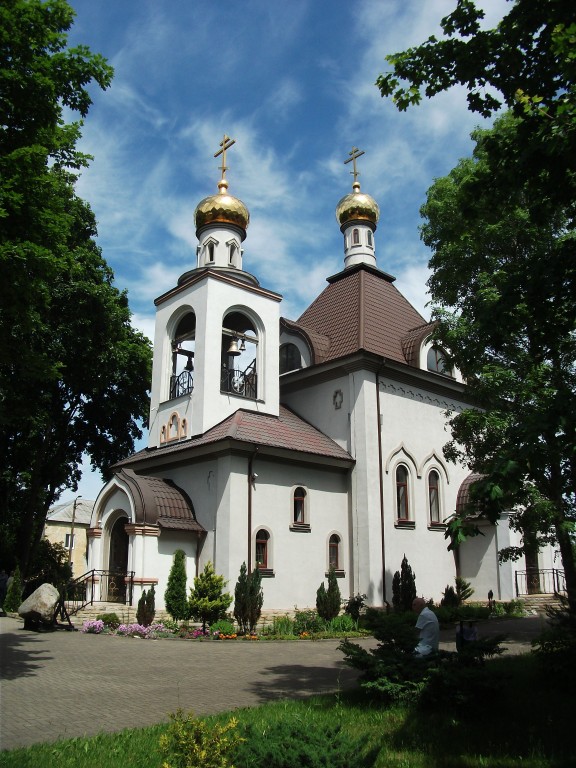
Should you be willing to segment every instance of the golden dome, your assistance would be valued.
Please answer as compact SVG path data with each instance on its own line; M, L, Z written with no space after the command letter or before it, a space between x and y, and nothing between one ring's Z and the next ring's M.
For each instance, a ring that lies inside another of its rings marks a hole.
M336 217L339 224L343 225L348 222L354 220L366 220L376 225L379 219L379 207L376 202L370 195L360 192L360 184L356 181L353 185L353 192L343 197L339 202L336 208Z
M248 227L249 219L249 213L247 208L241 200L232 196L227 193L228 184L226 180L222 179L218 185L220 192L215 195L204 198L197 206L195 212L195 222L197 230L209 224L216 223L232 224L244 230Z

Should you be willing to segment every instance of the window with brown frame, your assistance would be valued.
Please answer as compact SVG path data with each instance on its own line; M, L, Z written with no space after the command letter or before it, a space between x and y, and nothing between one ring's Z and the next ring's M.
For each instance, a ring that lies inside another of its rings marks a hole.
M266 530L260 529L256 535L256 550L255 554L256 566L260 568L268 568L268 544L270 536Z
M440 514L439 475L437 471L431 470L428 476L428 490L429 500L430 522L433 524L439 524L441 521Z
M302 487L297 487L294 492L293 499L293 523L297 525L302 525L307 522L306 517L305 503L306 501L306 490Z
M409 474L407 469L404 465L400 465L396 470L396 504L397 520L409 520L409 495L408 484Z
M339 570L340 566L340 558L339 556L341 539L337 534L330 535L329 544L329 568L334 568L334 570Z

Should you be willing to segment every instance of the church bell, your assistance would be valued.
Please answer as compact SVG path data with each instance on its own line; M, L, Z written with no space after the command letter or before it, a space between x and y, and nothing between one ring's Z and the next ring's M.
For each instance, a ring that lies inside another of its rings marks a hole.
M227 354L230 356L238 356L241 354L238 347L238 341L237 337L233 337L231 340L229 348Z

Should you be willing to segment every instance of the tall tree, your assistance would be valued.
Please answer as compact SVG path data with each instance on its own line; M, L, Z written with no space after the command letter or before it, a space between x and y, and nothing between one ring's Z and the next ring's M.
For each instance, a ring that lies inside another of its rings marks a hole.
M175 551L172 566L168 578L167 587L164 596L166 609L171 616L176 621L183 621L187 619L189 611L187 592L186 555L183 550L179 549Z
M576 23L572 3L559 0L512 0L509 11L494 29L482 29L483 10L471 0L457 0L455 10L439 22L446 38L429 37L423 44L385 57L393 70L378 77L377 84L383 96L391 97L399 110L421 103L423 95L429 98L457 84L466 87L469 109L489 118L507 105L522 121L517 128L522 148L521 164L515 158L515 172L521 171L526 183L543 192L541 202L547 204L549 200L563 204L574 198L576 185ZM537 208L537 194L532 204ZM506 163L505 155L500 162Z
M523 547L504 553L515 557L549 542L558 542L564 566L569 598L576 605L576 576L572 538L576 516L576 317L576 264L573 232L568 228L576 205L540 207L540 213L548 211L548 219L533 216L533 186L519 174L511 180L499 160L505 153L508 167L522 150L518 138L518 119L509 114L497 120L492 130L477 130L473 135L476 145L472 158L462 160L448 176L437 180L429 190L423 214L422 240L432 248L430 289L438 325L434 335L464 376L476 406L451 416L453 441L444 451L450 458L463 460L484 477L475 486L473 498L494 522L502 510L521 506L512 521L524 536ZM466 532L463 521L455 518L449 527L456 542Z
M81 123L64 123L64 107L86 117L91 101L87 86L93 82L106 89L113 72L100 55L93 54L84 46L67 49L67 33L75 15L65 0L5 0L0 7L0 263L3 277L0 286L0 448L3 461L0 477L0 539L4 558L16 555L25 574L31 553L40 540L46 512L65 488L76 490L83 453L89 453L94 468L103 469L132 450L148 407L147 388L150 376L150 345L146 338L131 327L127 296L113 286L113 275L95 243L96 225L90 207L73 192L78 171L90 160L76 149Z
M484 411L470 409L452 420L455 438L464 446L474 468L486 475L474 490L493 520L506 505L521 504L524 511L514 521L524 534L524 547L533 549L546 540L559 541L572 611L576 611L576 576L571 538L575 516L574 342L576 150L576 21L571 3L554 0L512 0L509 11L494 29L482 29L483 11L471 0L457 0L455 10L440 22L445 39L430 38L419 46L386 57L393 70L378 77L377 85L402 111L459 83L467 89L469 109L489 118L506 105L517 119L508 116L490 132L477 133L474 160L463 162L446 178L432 186L423 213L428 222L423 229L423 240L433 248L431 292L439 322L437 336L451 351ZM461 520L453 519L452 533L455 543L467 532ZM448 451L454 457L460 452L455 442Z

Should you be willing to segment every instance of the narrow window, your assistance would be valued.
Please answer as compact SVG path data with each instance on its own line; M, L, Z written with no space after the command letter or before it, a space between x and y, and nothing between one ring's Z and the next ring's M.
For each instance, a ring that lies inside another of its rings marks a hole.
M287 343L280 346L280 374L299 369L302 367L301 356L298 347L292 343Z
M352 239L353 245L359 245L360 243L360 238L359 231L358 229L354 229L352 235Z
M65 549L69 550L75 548L75 534L66 534L65 537Z
M429 499L430 519L431 523L440 523L440 511L439 488L439 474L434 469L429 473L428 480L428 489Z
M268 548L269 534L265 529L260 529L256 535L256 567L268 568Z
M306 493L305 489L301 487L297 487L294 492L293 503L293 522L296 524L302 524L306 523L305 512L305 505Z
M367 235L367 242L369 247L372 247L373 245L373 238L372 233L369 229Z
M432 371L443 375L450 376L450 371L448 367L444 353L436 347L432 347L428 350L427 359L427 367L429 371Z
M209 241L208 246L208 261L213 263L214 259L214 243Z
M340 537L336 534L330 535L329 544L329 567L333 568L337 571L340 567L340 560L339 556L340 544Z
M396 471L396 496L397 518L399 520L408 520L409 518L408 476L408 471L406 467L401 464Z
M229 265L232 266L236 266L236 256L238 248L235 242L230 242L229 245Z

